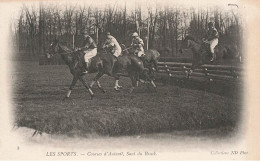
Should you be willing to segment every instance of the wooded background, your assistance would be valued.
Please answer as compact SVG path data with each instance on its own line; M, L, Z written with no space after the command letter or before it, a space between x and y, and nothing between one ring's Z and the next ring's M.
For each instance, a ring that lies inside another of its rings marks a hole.
M243 36L242 25L243 20L241 17L238 6L231 4L226 4L225 7L208 5L199 6L167 5L163 5L159 3L153 2L142 3L137 1L134 3L134 7L128 7L129 3L125 1L121 3L108 3L101 6L97 5L79 4L42 3L41 2L37 5L23 5L19 13L19 17L14 20L13 27L12 40L16 56L22 55L31 58L38 58L46 52L51 42L56 38L62 41L72 48L80 45L84 32L87 31L96 41L99 47L103 44L105 33L110 32L119 42L129 46L131 42L131 33L138 32L145 43L145 49L152 48L159 50L163 56L181 57L182 56L178 51L180 41L188 34L200 39L205 35L207 28L208 21L214 21L216 28L219 32L220 36L219 45L235 45L242 48L242 34Z

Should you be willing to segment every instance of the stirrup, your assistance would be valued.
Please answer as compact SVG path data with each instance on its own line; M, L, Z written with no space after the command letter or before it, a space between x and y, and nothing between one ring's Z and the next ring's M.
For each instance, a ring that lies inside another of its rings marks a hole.
M117 58L115 55L113 55L116 60L118 60L118 56Z

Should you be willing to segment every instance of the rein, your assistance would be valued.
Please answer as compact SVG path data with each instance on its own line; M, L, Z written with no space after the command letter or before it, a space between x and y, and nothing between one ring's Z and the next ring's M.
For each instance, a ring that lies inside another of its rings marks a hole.
M58 43L59 47L64 51L59 54L72 54L77 52L79 51L69 51L67 50L71 50L66 47L67 46L64 47L64 45L59 44ZM63 48L67 48L68 49L65 49Z
M133 47L128 47L130 48L127 48L121 51L125 51L132 48Z

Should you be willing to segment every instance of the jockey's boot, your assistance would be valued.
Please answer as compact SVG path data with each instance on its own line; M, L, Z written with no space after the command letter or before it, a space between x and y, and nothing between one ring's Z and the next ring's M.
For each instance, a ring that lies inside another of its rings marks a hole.
M89 63L87 62L85 62L85 71L82 73L88 73L88 72L89 68L88 70L89 66L88 68Z
M143 54L139 57L143 60L144 60L145 56L145 54Z
M118 57L113 54L114 57L116 61L118 61Z
M210 58L211 56L210 61L210 62L214 62L215 58L214 60L214 53L210 52Z

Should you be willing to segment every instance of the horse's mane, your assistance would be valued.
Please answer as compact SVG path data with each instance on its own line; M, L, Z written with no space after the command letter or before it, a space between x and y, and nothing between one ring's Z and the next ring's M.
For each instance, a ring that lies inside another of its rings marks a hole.
M192 36L189 35L185 37L184 41L190 40L196 43L197 44L202 44L200 43Z

